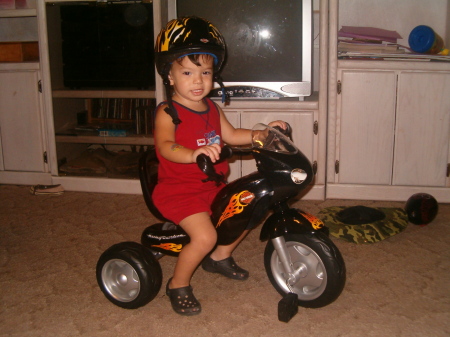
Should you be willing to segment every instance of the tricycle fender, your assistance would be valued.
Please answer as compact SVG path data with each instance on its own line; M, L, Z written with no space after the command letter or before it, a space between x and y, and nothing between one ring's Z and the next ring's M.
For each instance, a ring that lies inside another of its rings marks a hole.
M260 240L263 241L282 236L286 234L302 234L318 232L325 232L328 236L328 230L320 219L310 214L297 209L289 208L289 209L273 213L264 223L260 235Z

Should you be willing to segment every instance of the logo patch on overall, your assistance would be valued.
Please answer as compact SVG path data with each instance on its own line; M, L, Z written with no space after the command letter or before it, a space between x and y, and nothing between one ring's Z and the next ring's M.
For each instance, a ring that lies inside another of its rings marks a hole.
M254 200L255 196L254 194L246 190L239 193L234 194L230 199L229 203L222 214L216 226L219 227L223 221L237 214L241 213L244 209L244 207L251 203Z

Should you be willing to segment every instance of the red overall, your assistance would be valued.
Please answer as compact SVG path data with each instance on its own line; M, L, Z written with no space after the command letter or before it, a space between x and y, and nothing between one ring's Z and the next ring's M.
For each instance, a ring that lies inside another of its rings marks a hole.
M196 163L186 164L174 163L162 157L157 149L156 151L159 160L158 173L158 182L153 193L153 202L163 216L177 224L188 216L202 212L211 213L210 206L217 193L224 185L217 187L215 182L201 182L207 177L198 167ZM208 107L206 111L199 112L191 110L175 102L173 104L181 121L177 126L175 132L175 143L191 149L196 149L203 146L218 143L222 148L223 144L221 135L220 114L216 105L208 98L204 98ZM215 165L216 172L227 175L229 170L228 161Z

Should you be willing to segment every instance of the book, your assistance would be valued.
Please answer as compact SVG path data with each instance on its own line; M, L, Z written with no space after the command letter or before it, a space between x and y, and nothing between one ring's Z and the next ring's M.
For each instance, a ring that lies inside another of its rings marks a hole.
M64 193L64 188L59 184L55 185L36 185L31 187L30 189L30 193L34 195L60 195Z
M362 54L370 54L374 55L379 54L404 54L408 48L398 44L396 40L403 38L395 31L378 28L367 27L343 26L338 33L338 56L354 55L359 53Z
M361 52L384 53L403 53L406 51L400 48L397 44L387 43L371 43L347 41L339 41L338 48L338 52Z
M343 26L338 33L338 37L346 37L362 39L376 40L389 42L393 43L397 43L398 39L402 39L402 37L399 33L395 31L372 27L345 26Z
M128 135L128 131L124 129L99 129L99 136L110 137L125 137Z

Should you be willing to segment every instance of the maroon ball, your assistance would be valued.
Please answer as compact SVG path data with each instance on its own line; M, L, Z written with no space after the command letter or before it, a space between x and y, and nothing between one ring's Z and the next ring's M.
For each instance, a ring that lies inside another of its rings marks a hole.
M416 193L410 197L407 201L405 208L406 214L407 212L409 222L410 222L416 225L426 225L433 221L436 216L438 212L438 204L435 198L429 194L425 193Z

